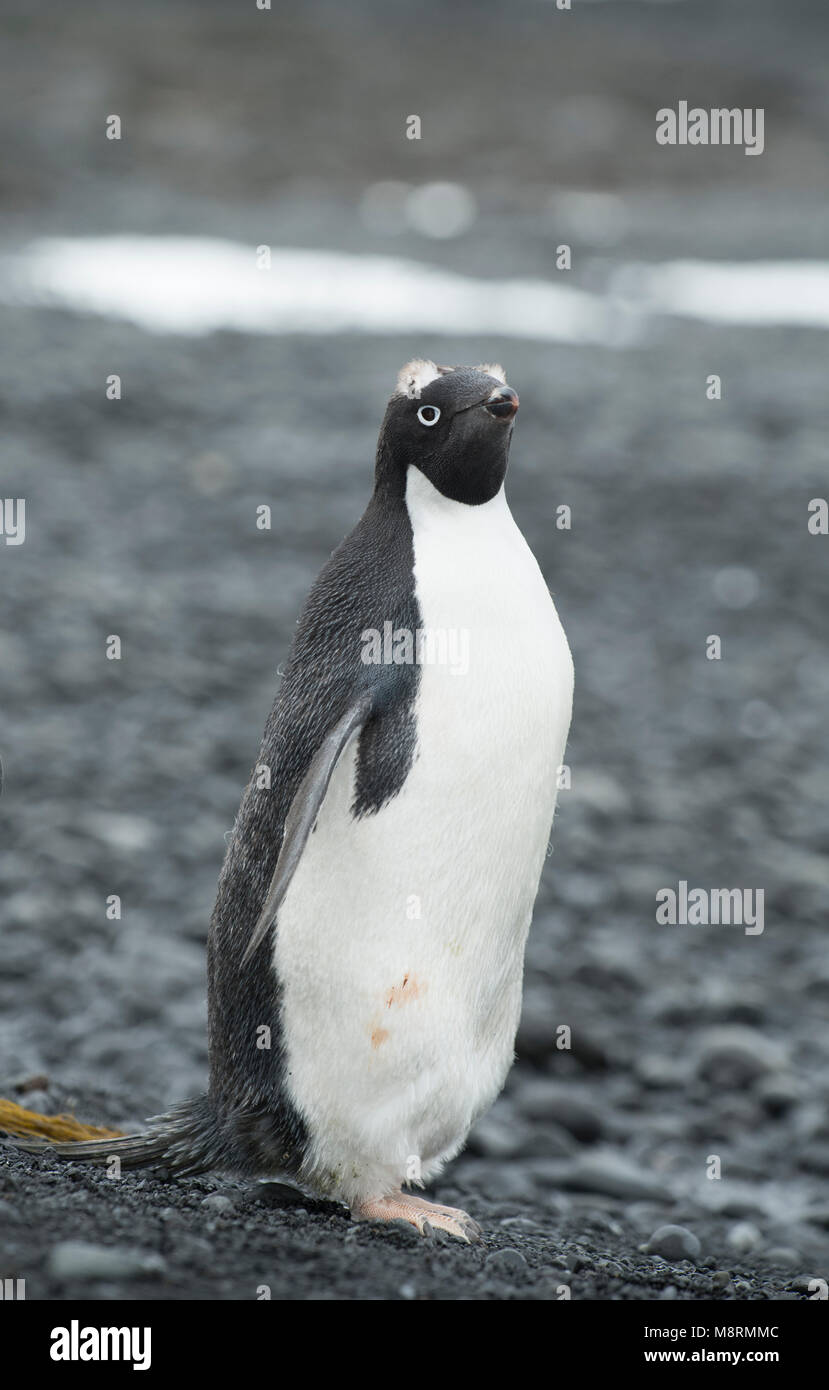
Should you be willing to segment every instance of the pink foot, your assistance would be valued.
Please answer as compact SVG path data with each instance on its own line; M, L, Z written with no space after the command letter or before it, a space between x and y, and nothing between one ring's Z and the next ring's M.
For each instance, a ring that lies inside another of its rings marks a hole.
M352 1218L357 1221L386 1221L403 1220L414 1226L422 1236L428 1234L428 1228L438 1228L467 1243L479 1243L482 1234L480 1226L462 1210L429 1202L422 1198L399 1191L391 1195L367 1200L352 1207Z

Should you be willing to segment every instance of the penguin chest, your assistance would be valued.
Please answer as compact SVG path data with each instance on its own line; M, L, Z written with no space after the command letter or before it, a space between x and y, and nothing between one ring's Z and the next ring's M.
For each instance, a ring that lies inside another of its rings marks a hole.
M519 1006L524 944L549 838L572 701L572 663L567 643L542 575L507 506L503 492L483 507L467 507L443 499L419 474L410 481L408 500L413 526L416 594L425 636L417 715L417 759L411 773L411 834L422 846L419 868L422 891L411 904L433 928L435 945L453 956L449 974L459 993L466 993L470 1031L477 1042L511 1053Z
M422 626L412 639L421 674L415 706L416 754L402 789L375 813L353 817L356 739L336 768L315 827L278 915L274 963L281 987L287 1084L312 1136L314 1182L348 1193L400 1180L415 1162L428 1177L429 1164L457 1151L475 1117L494 1100L510 1065L520 1011L524 945L550 832L571 707L573 663L543 578L502 497L479 508L448 502L419 473L407 493L414 543L414 588Z

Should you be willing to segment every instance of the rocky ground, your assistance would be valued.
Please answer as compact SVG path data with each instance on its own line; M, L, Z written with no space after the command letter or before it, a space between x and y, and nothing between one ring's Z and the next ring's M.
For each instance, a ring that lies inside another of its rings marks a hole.
M471 1249L368 1226L271 1185L242 1185L220 1175L173 1184L128 1174L121 1180L5 1150L0 1158L0 1276L26 1277L28 1298L253 1299L264 1284L275 1298L512 1299L806 1299L813 1279L829 1280L829 971L824 928L829 884L827 539L806 533L807 502L826 491L825 338L818 330L721 327L667 319L630 349L361 337L157 337L121 323L7 305L0 340L4 442L0 496L27 497L27 543L0 549L0 745L7 778L0 806L0 1097L127 1128L205 1085L204 937L224 848L304 591L367 500L377 426L396 366L422 350L449 362L503 358L522 399L510 477L510 500L554 593L574 653L577 687L569 766L530 944L518 1060L505 1092L436 1189L485 1225L484 1246ZM4 245L47 232L209 230L250 239L255 212L275 243L361 246L355 198L323 160L312 188L274 135L273 191L255 186L263 156L238 136L248 96L216 101L210 139L181 117L186 159L159 126L122 177L96 167L77 112L56 160L61 100L112 102L113 72L131 75L136 111L162 90L208 120L204 65L229 21L217 6L172 6L182 43L161 56L125 10L110 48L80 5L72 34L40 27L51 101L18 165L4 175L14 198ZM746 91L765 80L786 131L787 160L775 153L753 191L741 166L693 189L632 159L643 72L654 87L693 39L685 7L591 7L595 81L632 124L615 169L626 220L619 244L589 256L746 255L810 255L826 216L813 191L824 108L801 60L820 35L817 9L774 50L763 5L746 33L743 7L728 7L721 40ZM556 230L538 231L540 189L575 177L569 144L558 165L483 170L471 153L467 176L485 207L488 186L503 190L469 237L438 247L404 239L394 249L459 268L542 271ZM658 925L654 895L678 884L765 890L765 930ZM352 110L339 141L348 182L391 176L393 160L380 137L356 140ZM461 177L463 112L430 175ZM23 115L26 23L20 10L10 76ZM116 369L128 385L118 405L104 399L101 380ZM584 182L608 182L601 156L584 150ZM532 40L540 7L504 45ZM123 660L103 659L108 634L122 635ZM723 400L705 399L708 373L722 374ZM273 507L270 533L254 525L260 503ZM705 659L709 635L722 636L722 661ZM572 507L572 530L555 529L560 504ZM122 920L107 920L105 900L121 895ZM294 35L306 65L317 35ZM538 116L548 86L526 85ZM557 48L552 69L579 86ZM379 48L404 20L392 9ZM344 93L331 78L329 116Z

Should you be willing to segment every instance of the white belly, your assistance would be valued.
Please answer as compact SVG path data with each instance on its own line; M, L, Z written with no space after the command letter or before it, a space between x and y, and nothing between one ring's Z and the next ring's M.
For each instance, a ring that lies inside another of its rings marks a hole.
M524 946L549 836L571 709L573 662L543 578L500 493L488 504L473 508L444 499L419 472L411 468L407 496L414 534L416 591L424 630L445 635L447 663L423 664L416 710L418 742L415 760L402 791L374 815L352 820L356 739L342 757L278 918L274 961L283 989L283 1019L289 1087L313 1141L305 1175L314 1186L350 1202L391 1191L407 1179L429 1178L460 1147L472 1122L495 1099L509 1069L520 1012Z

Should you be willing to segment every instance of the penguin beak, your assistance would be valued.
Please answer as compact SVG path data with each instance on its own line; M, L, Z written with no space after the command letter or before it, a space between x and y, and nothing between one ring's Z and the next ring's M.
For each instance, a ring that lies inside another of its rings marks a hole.
M500 419L509 420L513 419L519 409L519 398L517 392L511 387L504 385L495 389L484 403L486 409L493 416Z

